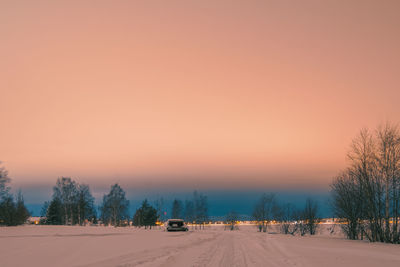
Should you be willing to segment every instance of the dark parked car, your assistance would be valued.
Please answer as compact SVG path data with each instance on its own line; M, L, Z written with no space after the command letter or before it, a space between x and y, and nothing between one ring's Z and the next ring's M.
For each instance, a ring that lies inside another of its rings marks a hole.
M169 219L167 222L167 231L188 231L188 227L185 225L184 220L180 219Z

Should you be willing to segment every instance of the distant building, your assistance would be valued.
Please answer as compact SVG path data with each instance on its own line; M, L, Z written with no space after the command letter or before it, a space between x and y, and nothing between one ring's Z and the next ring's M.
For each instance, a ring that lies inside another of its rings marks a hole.
M29 217L27 221L28 224L33 224L37 225L39 224L41 219L44 219L44 217L40 217L34 216L36 217Z

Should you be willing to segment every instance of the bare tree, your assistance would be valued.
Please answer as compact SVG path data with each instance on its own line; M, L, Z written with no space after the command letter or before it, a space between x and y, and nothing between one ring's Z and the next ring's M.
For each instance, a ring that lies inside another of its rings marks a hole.
M376 146L373 136L368 129L362 129L359 134L352 142L350 151L348 155L351 165L349 169L350 173L355 176L360 187L364 201L362 203L362 219L367 221L367 226L362 228L363 230L363 234L371 241L383 241L383 233L382 229L384 200L383 201L384 191L381 176L378 175L376 150Z
M77 224L81 225L85 223L86 219L88 220L95 221L96 217L96 213L94 205L94 198L91 193L88 185L78 183L74 181L69 177L62 177L57 179L56 185L53 189L53 195L52 200L43 207L42 214L46 214L49 224ZM60 221L59 216L63 216ZM62 209L59 211L56 209Z
M75 181L74 181L69 177L62 177L57 179L56 185L53 189L54 193L53 194L53 198L56 198L60 200L62 204L64 217L64 224L73 224L74 206L76 202L77 198L77 185Z
M104 223L108 223L116 226L120 226L122 221L123 220L128 218L129 201L126 199L124 190L117 184L111 186L109 194L103 196L103 202L101 208L101 216Z
M303 212L307 230L310 235L315 235L318 226L319 220L317 213L318 215L318 206L317 202L309 198L306 201L305 207Z
M267 225L273 220L277 210L277 205L274 194L266 194L264 193L256 204L254 209L253 214L254 219L258 222L258 227L259 231L267 232Z
M0 224L9 226L18 225L25 223L29 215L29 213L25 206L22 194L20 190L17 195L17 200L15 203L13 195L9 193L10 189L9 184L11 179L8 176L8 172L4 167L0 167Z
M293 214L293 219L294 217L296 231L299 232L300 235L303 236L308 232L308 228L307 228L305 216L303 210L296 210Z
M363 201L361 189L356 177L355 177L351 171L347 170L339 174L335 179L331 186L332 190L332 204L335 215L337 217L345 220L345 223L340 225L348 238L353 240L357 239L362 238L362 213Z
M10 188L8 185L11 179L8 176L8 172L4 167L0 167L0 200L8 194ZM2 164L1 160L0 162L0 166Z
M296 233L297 229L297 224L293 221L295 221L295 215L296 209L294 205L290 203L287 203L281 207L281 212L279 213L280 215L278 219L280 221L281 225L281 232L284 234L289 234L293 235Z
M400 134L397 126L387 122L384 124L379 126L376 133L377 137L377 161L378 171L381 176L384 183L385 207L384 215L385 221L385 230L384 236L385 242L398 242L398 234L397 230L398 226L398 198L399 186L400 156ZM393 231L391 231L390 223L391 215L394 216ZM392 208L392 215L391 213L391 207Z
M400 185L400 133L397 126L387 122L378 127L374 135L367 129L362 129L359 134L353 139L348 156L350 163L349 168L334 179L332 186L333 206L337 216L348 222L348 225L343 227L349 238L354 239L366 237L370 242L382 242L399 243Z
M200 230L202 225L204 230L204 225L208 220L208 201L207 196L206 196L201 193L196 192L198 191L194 191L193 194L194 211L195 217L195 223L196 225L200 225Z
M77 189L77 201L76 206L77 220L78 224L82 225L86 219L95 220L96 218L96 212L94 206L94 198L91 193L90 190L89 186L84 184L78 184Z
M15 218L14 220L15 210L15 204L11 194L9 194L10 187L8 185L10 181L10 179L8 176L8 172L4 167L0 167L0 224L9 225L7 226L14 225Z

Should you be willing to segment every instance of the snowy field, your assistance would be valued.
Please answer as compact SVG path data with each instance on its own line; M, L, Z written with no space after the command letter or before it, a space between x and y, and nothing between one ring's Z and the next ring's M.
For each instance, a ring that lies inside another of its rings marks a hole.
M238 231L225 231L222 226L212 226L202 230L197 230L186 232L166 232L162 230L149 230L130 228L59 226L32 226L0 228L0 266L116 266L241 266L356 266L400 266L400 246L387 244L373 244L361 241L351 241L343 239L340 235L330 235L326 229L317 236L310 237L288 236L273 233L267 234L257 232L254 226L241 226Z

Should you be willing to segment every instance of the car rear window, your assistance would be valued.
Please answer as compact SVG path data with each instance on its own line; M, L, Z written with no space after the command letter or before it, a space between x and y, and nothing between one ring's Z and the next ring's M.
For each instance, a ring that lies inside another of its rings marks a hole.
M169 226L174 227L181 227L183 226L183 222L181 221L170 221L169 224Z

